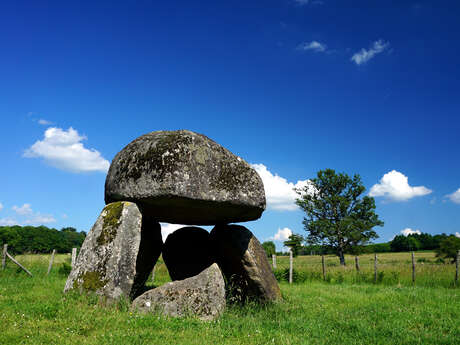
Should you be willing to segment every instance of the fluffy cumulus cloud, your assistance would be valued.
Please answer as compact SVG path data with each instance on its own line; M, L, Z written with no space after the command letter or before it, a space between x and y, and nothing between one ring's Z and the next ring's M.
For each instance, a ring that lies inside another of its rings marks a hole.
M454 192L450 194L449 194L445 196L451 200L451 201L455 203L460 204L460 188Z
M324 44L316 41L311 41L313 42L305 42L300 44L297 48L299 50L306 51L310 50L316 52L325 52L327 48L328 47Z
M168 235L181 228L186 226L187 225L175 224L165 223L161 223L161 230L163 242L165 241L168 236Z
M45 130L44 139L36 141L30 148L25 151L24 157L31 158L43 158L49 164L59 169L76 173L96 171L105 172L108 170L110 163L102 157L100 153L94 149L89 149L85 148L82 142L87 137L79 135L76 130L71 127L66 131L60 128L52 127Z
M31 205L27 203L20 207L16 206L11 207L13 208L11 209L16 212L19 215L29 215L33 213L32 208L31 210Z
M410 228L406 228L402 230L401 229L400 233L405 236L407 237L407 236L412 234L416 234L420 235L421 233L421 231L417 229L418 230L414 230Z
M268 239L278 241L284 241L288 240L289 236L293 235L292 234L292 230L286 227L282 229L280 228L279 228L276 234Z
M456 232L455 235L456 237L460 238L460 232Z
M16 219L8 218L0 218L0 226L8 226L17 225L20 223L15 220Z
M32 225L41 225L56 222L56 219L51 215L45 215L38 212L33 211L30 204L26 203L19 207L17 206L13 206L12 209L19 217L20 221L14 220L16 219L6 218L2 219L4 224L3 225L25 224Z
M351 58L351 62L352 61L358 65L364 64L377 55L388 49L390 45L389 42L385 42L382 40L377 40L372 44L370 48L366 50L366 49L362 48L359 52L355 53Z
M392 170L384 175L380 180L381 181L370 188L369 196L376 197L383 196L390 200L397 201L405 201L410 199L414 197L426 195L431 193L433 191L423 186L419 186L413 187L409 185L408 181L408 177L401 173L395 170Z
M0 203L0 212L3 208L3 205L4 204Z
M267 203L267 208L280 211L293 211L298 209L298 208L294 201L300 196L294 191L295 188L299 189L308 186L309 191L313 191L313 188L310 184L310 180L301 180L294 184L293 182L289 182L284 178L270 172L264 164L252 164L252 166L258 173L262 179L264 185Z

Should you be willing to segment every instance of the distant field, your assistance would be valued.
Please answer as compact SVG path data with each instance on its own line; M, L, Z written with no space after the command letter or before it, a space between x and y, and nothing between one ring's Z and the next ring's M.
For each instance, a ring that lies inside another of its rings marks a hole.
M360 273L357 273L355 267L355 257L347 255L346 258L347 267L340 266L338 257L333 255L329 255L325 257L327 279L329 282L370 283L374 281L374 254L359 255ZM455 272L455 265L438 263L434 252L415 252L416 270L416 285L430 287L453 287ZM381 253L377 255L378 259L378 283L386 285L397 285L412 286L412 268L411 253L407 252L401 253ZM294 259L293 266L295 270L304 275L303 280L311 281L315 281L323 280L321 260L321 256L299 256ZM285 269L289 267L289 258L285 256L279 256L277 259L278 269Z
M284 298L283 302L268 306L229 307L221 318L215 322L205 323L190 319L168 319L154 315L139 315L129 311L129 301L122 301L116 305L108 306L101 305L96 296L62 293L66 277L57 271L62 262L70 260L70 256L59 255L55 258L57 263L50 275L46 277L49 255L26 255L17 257L35 276L31 277L19 272L10 261L5 271L0 271L0 344L216 344L457 344L460 337L460 289L428 283L430 273L433 280L453 280L453 265L437 265L426 263L418 265L421 286L412 287L410 283L410 257L408 253L396 254L381 254L381 268L386 272L400 272L401 284L391 284L384 279L381 284L373 284L362 281L355 285L350 277L355 274L351 259L345 269L334 265L339 262L336 257L327 257L329 275L342 273L344 280L340 281L332 278L327 282L312 280L291 285L280 283ZM300 270L321 270L320 257L295 257L295 267ZM165 267L161 264L156 269L155 286L170 280ZM362 271L374 269L369 256L361 256ZM433 253L416 253L416 257L435 261ZM281 268L288 266L288 258L278 258L278 263ZM409 282L405 284L408 266Z

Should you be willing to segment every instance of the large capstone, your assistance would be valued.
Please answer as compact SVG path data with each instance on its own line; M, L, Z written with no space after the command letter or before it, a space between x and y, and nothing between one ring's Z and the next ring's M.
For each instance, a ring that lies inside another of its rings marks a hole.
M168 316L175 317L194 316L207 321L216 319L225 309L225 286L222 274L217 264L213 264L198 275L182 280L167 283L157 288L148 291L138 297L133 301L132 308L144 312L156 312Z
M182 280L197 275L212 264L213 260L210 249L209 240L209 233L204 229L197 227L185 227L175 231L168 236L164 244L162 254L163 259L172 280Z
M254 169L242 159L207 137L187 130L159 131L146 134L134 140L115 156L111 164L105 183L105 203L124 200L134 201L147 213L158 221L163 222L196 225L213 225L221 223L240 222L258 219L265 208L265 194L262 180Z
M143 218L136 204L129 202L115 202L107 205L102 211L96 222L88 234L82 246L74 266L66 282L64 292L74 289L82 291L92 291L109 299L116 299L124 295L133 298L143 292L144 285L153 267L161 252L162 242L160 224L151 220Z
M268 262L266 253L258 240L247 228L237 225L216 225L210 233L210 241L216 261L221 269L227 281L227 291L230 300L237 302L245 302L249 300L264 302L274 301L281 298L281 292L275 277Z

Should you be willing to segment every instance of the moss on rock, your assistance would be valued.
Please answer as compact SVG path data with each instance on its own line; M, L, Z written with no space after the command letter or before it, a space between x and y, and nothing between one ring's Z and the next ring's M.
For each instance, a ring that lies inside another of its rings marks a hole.
M80 287L85 290L92 291L96 291L104 286L107 282L107 280L102 279L101 273L96 271L91 271L81 274L74 282L73 287L74 289Z
M102 228L101 233L97 239L97 243L100 245L104 245L112 242L116 235L119 224L124 206L124 202L116 202L108 205L104 208L103 213L103 224Z

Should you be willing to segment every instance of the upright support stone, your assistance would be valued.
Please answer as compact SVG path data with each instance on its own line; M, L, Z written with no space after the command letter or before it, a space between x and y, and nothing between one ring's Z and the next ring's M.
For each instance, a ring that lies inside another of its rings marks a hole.
M124 295L133 298L143 292L144 285L161 251L162 242L160 225L145 217L143 218L136 204L129 202L117 202L108 205L104 208L93 227L86 237L74 266L67 280L64 291L75 289L82 291L93 291L110 299L116 299Z
M234 294L236 300L246 301L247 300L255 300L265 302L273 301L281 298L281 292L268 261L266 253L261 245L254 235L245 227L237 225L216 225L210 233L210 241L211 247L214 251L214 256L227 281L227 292Z

